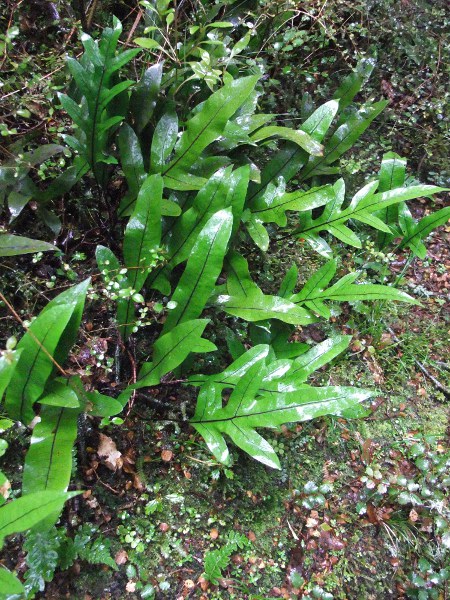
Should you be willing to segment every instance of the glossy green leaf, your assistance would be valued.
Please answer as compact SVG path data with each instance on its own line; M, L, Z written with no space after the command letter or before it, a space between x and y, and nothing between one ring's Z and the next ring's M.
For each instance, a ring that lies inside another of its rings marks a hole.
M237 359L243 354L245 353L245 347L243 343L240 335L228 327L225 327L225 339L229 353L233 359Z
M307 281L300 292L290 297L289 300L294 303L305 304L307 307L325 318L330 318L330 311L323 303L319 296L330 282L334 276L336 271L336 262L332 260L329 261L315 272Z
M358 272L350 273L338 280L335 284L328 288L326 287L333 277L336 271L336 263L332 260L323 265L306 283L302 290L297 294L290 297L290 301L296 304L303 304L324 318L330 318L330 310L324 305L324 300L337 301L383 300L396 300L411 303L420 304L406 293L389 286L374 284L356 284L352 283L360 276Z
M400 156L392 152L389 152L383 155L382 161L378 177L379 181L378 191L383 192L404 186L406 175L406 159L401 158ZM375 215L388 225L398 223L399 205L395 204L387 207ZM385 247L394 237L391 233L381 230L378 234L378 246L381 248Z
M104 277L108 279L115 278L119 273L122 267L116 256L114 254L110 249L104 246L99 245L96 249L96 258L98 267L101 273Z
M59 379L55 379L47 388L44 396L39 399L39 403L48 406L52 406L62 408L66 408L75 409L80 407L80 403L74 390L68 386L66 380Z
M311 347L307 344L302 342L290 342L289 340L293 332L291 326L278 322L273 322L271 329L271 338L270 343L278 359L293 359L306 352ZM273 327L275 323L278 327Z
M29 167L41 164L56 154L63 153L65 149L63 145L57 144L44 144L39 146L35 149L25 154L23 157L26 161Z
M290 300L295 303L300 302L306 302L312 298L316 297L317 293L322 291L329 284L336 272L337 264L336 266L336 261L332 260L326 263L311 276L304 285L299 293L291 297Z
M32 253L51 251L58 251L57 247L44 241L31 239L26 237L2 233L0 236L0 257L13 256Z
M319 296L325 299L335 301L343 301L388 300L393 300L405 302L412 304L421 304L419 302L404 292L392 287L375 284L349 284L337 288L333 286L327 290L323 291Z
M0 457L4 455L8 447L8 443L5 440L1 439L0 440ZM1 471L0 472L0 479L1 483L0 485L3 484L2 476L4 477Z
M9 193L8 198L8 208L11 215L10 223L19 216L23 209L34 196L30 193L24 194L14 190Z
M149 122L153 114L160 89L163 63L161 62L148 68L144 73L140 81L135 87L130 99L130 111L134 120L137 133L140 134Z
M179 324L169 332L159 337L153 347L152 363L144 363L138 375L137 382L130 387L130 389L136 389L155 385L159 384L162 377L180 365L187 357L191 352L198 353L213 351L217 348L215 345L201 337L205 328L208 323L208 319L198 319Z
M202 178L209 179L215 173L222 168L230 166L232 160L227 156L222 156L216 155L208 156L206 151L205 154L199 157L199 158L193 166L191 172L194 175ZM218 143L216 142L216 148Z
M156 125L152 140L150 162L152 172L160 172L163 168L173 149L177 140L178 132L178 118L174 108L168 108Z
M213 175L203 188L199 191L194 200L191 208L185 211L175 223L173 227L168 229L162 239L167 246L167 264L172 268L184 261L188 258L199 234L213 214L230 205L234 192L233 184L236 180L230 179L231 167L225 169L221 169Z
M406 160L392 152L387 152L383 157L379 173L379 183L378 192L384 192L404 186L406 175ZM376 213L375 216L388 225L396 225L398 221L399 213L401 204L393 204ZM378 226L379 231L377 239L379 248L384 248L389 242L393 240L394 236L392 232Z
M174 171L164 176L164 181L165 187L171 189L179 191L187 191L200 190L207 182L207 178L187 172L179 170L180 171ZM193 169L197 165L193 165Z
M253 293L261 293L260 289L252 279L249 270L247 260L243 258L240 254L232 250L226 257L225 268L227 275L227 291L230 296L247 296Z
M232 28L235 26L232 22L224 21L216 21L218 22L213 22L206 25L206 28L213 28L211 29L220 28Z
M249 145L256 145L249 137L251 133L260 128L273 119L277 115L269 114L261 114L245 113L246 106L255 94L251 94L245 103L239 110L236 116L229 121L225 127L223 134L223 138L218 143L218 147L224 151L230 151L242 144ZM254 111L257 106L252 106L251 110Z
M69 352L77 338L84 309L86 296L91 282L90 278L87 279L76 285L68 288L50 301L44 308L41 314L57 306L64 305L69 305L73 310L68 323L53 355L56 361L62 365L67 358Z
M146 175L140 142L135 132L128 124L124 123L120 129L118 139L119 150L122 169L127 180L128 187L128 191L126 195L126 201L128 204L125 208L125 201L121 202L120 214L124 214L135 200L142 184L145 179Z
M381 166L378 176L379 181L378 192L384 192L404 186L406 175L406 159L402 158L397 154L393 152L389 152L383 155Z
M182 211L181 206L172 200L164 199L164 197L161 201L161 212L162 216L177 217L181 215Z
M11 351L6 350L0 357L0 402L11 379L21 354L22 350Z
M260 184L252 186L249 192L247 203L251 206L254 200L266 193L266 189L269 184L272 184L282 176L286 183L295 176L298 172L308 161L309 156L305 151L291 143L287 143L266 166L263 171ZM307 133L315 140L319 142L322 141L332 122L338 109L338 101L330 101L321 106L302 124L301 129Z
M194 375L189 378L189 384L197 386L206 383L212 384L220 390L229 387L234 387L237 383L248 371L254 364L259 362L267 357L269 353L270 347L264 343L253 347L248 350L238 358L222 372L212 375Z
M28 424L34 417L33 405L43 393L45 385L55 366L49 356L53 356L59 341L73 313L73 307L66 304L52 307L39 315L33 322L25 335L19 340L18 349L23 349L9 384L6 395L5 408L8 414L13 418Z
M373 58L363 58L358 63L354 71L345 77L343 81L334 95L334 98L339 99L340 109L342 110L351 103L353 99L370 77L376 64L376 60Z
M25 461L23 477L22 494L44 491L66 491L70 481L72 466L72 449L77 433L77 420L80 410L60 407L43 405L40 414L40 422L34 427L29 449L25 457ZM69 393L74 391L70 388L66 388Z
M296 130L285 127L275 126L266 126L253 133L250 137L253 142L258 142L273 137L275 137L293 142L303 149L309 154L315 156L322 156L323 152L323 147L319 142L315 140L307 133L301 129Z
M85 412L92 416L101 417L109 417L119 414L123 409L123 404L117 399L112 398L97 391L87 392L79 376L72 376L69 381L69 385L70 387L76 395L79 403Z
M2 433L7 430L14 426L14 421L11 420L6 418L0 418L0 433Z
M347 151L364 132L375 118L382 112L387 105L388 101L381 101L373 104L362 106L358 111L348 117L345 123L340 126L333 134L329 141L325 145L323 156L316 158L311 158L308 164L302 172L300 178L303 181L313 176L315 171L324 165L330 165L337 160Z
M117 415L123 411L123 404L117 399L108 396L97 391L92 392L86 392L87 405L86 406L86 412L92 416L101 417L109 417Z
M327 228L330 233L340 240L346 244L354 247L361 248L361 242L357 235L350 229L342 223L337 223L333 224L329 224Z
M427 249L426 247L419 238L412 236L411 234L416 224L416 220L412 217L411 213L404 203L399 210L399 223L401 231L406 233L407 236L411 236L411 238L408 245L414 254L423 260L427 254Z
M239 40L236 43L231 50L230 58L232 58L237 55L241 53L248 45L251 39L251 33L249 32Z
M160 44L155 40L150 38L135 38L134 41L137 45L145 49L153 50L161 48Z
M43 205L42 204L50 202L53 198L58 198L70 191L73 187L89 169L87 164L80 156L79 159L75 158L74 163L51 181L45 190L39 190L35 196L39 203L39 213L41 217ZM55 231L55 226L51 227L52 231ZM46 225L49 220L47 218Z
M262 171L261 176L261 180L259 184L254 183L249 186L249 191L247 196L246 205L252 208L253 203L259 198L265 194L270 183L273 187L283 178L284 182L289 182L306 163L307 163L309 156L304 150L291 142L287 142L266 165Z
M426 255L426 248L424 253L422 249L423 245L419 243L428 236L435 228L445 224L450 218L450 207L445 207L423 218L417 223L409 221L409 227L403 227L404 238L401 243L401 247L410 247L412 251L422 259L424 259Z
M265 395L258 402L256 409L257 413L249 416L247 424L256 427L264 426L269 427L280 425L286 422L295 422L308 420L329 414L340 416L344 411L372 396L374 392L367 390L349 387L329 386L321 388L305 386L303 392L283 393L276 395Z
M11 571L2 566L0 569L0 588L2 592L7 598L12 597L16 595L20 597L25 594L25 590L22 583L20 581Z
M270 242L269 234L267 230L263 224L263 220L249 211L246 211L247 214L244 213L244 217L243 219L247 229L249 235L258 248L264 252L268 250Z
M299 273L297 265L293 264L286 274L281 283L279 293L278 295L284 298L288 298L292 295L297 284L298 278Z
M68 136L65 140L72 145L88 163L98 183L104 184L107 171L105 165L116 161L108 153L108 140L112 129L122 121L127 111L128 95L124 93L134 83L130 81L117 81L116 72L134 57L140 49L128 49L115 54L122 29L120 21L114 17L112 28L104 28L100 40L94 41L88 34L82 34L81 38L84 48L84 54L79 62L72 58L67 58L67 64L77 86L77 93L83 99L78 105L73 99L61 94L60 101L78 126L76 137Z
M238 358L223 372L212 375L194 375L189 380L190 385L202 385L206 383L212 384L220 391L226 388L233 388L254 363L264 358L266 359L266 369L258 389L260 395L279 393L291 393L305 388L304 383L312 373L329 362L345 350L349 344L352 336L335 336L311 348L305 345L297 349L298 344L285 342L285 345L293 349L292 355L295 360L288 359L289 353L285 349L286 359L275 359L272 353L269 358L269 346L262 344L240 354ZM275 339L271 347L274 348L280 346Z
M339 108L339 102L332 100L322 105L312 113L310 117L302 124L301 129L309 134L316 141L322 141L326 134Z
M176 303L176 307L170 311L164 325L163 332L169 331L179 324L196 318L200 315L214 288L215 283L222 269L223 263L231 233L233 221L231 209L226 209L215 213L208 221L205 226L200 232L192 250L185 269L172 298L172 302Z
M241 219L243 215L245 202L250 178L250 165L244 165L232 171L229 177L229 191L226 200L227 204L231 207L233 215L233 224L231 238L233 239L239 228Z
M39 206L36 212L39 218L52 232L57 237L61 231L62 227L62 223L60 217L52 211L45 208L45 206Z
M412 186L398 188L375 194L372 199L366 199L357 206L363 209L371 208L375 205L381 209L392 204L406 201L421 197L427 197L446 191L448 189L437 186L422 184Z
M441 192L443 188L427 185L419 185L406 188L398 188L384 192L375 193L378 185L378 181L371 182L356 193L348 207L342 211L341 207L345 198L345 185L342 179L333 184L334 199L326 205L321 215L313 220L311 214L300 215L299 237L306 239L325 256L329 257L329 250L326 245L323 251L318 243L317 234L321 231L327 231L345 243L360 248L362 244L356 234L345 225L348 220L353 219L363 222L379 230L390 232L389 227L373 214L392 205L422 196Z
M238 296L220 295L215 299L216 305L229 314L243 319L252 322L270 319L278 319L286 323L297 325L304 325L312 323L316 321L313 315L308 311L297 306L291 302L278 296L266 295L261 292L256 291L244 296Z
M338 414L371 396L369 391L338 387L314 388L307 386L300 388L293 394L283 393L257 396L267 370L264 357L251 366L237 382L226 405L223 408L220 387L215 386L211 381L205 382L199 393L195 415L190 422L204 438L208 446L218 460L225 464L229 463L229 454L223 435L229 436L235 444L255 459L272 468L281 468L273 447L256 432L254 428L265 427L272 428L288 422L295 422L307 420L327 414Z
M66 492L42 491L23 496L8 503L0 508L0 547L5 537L12 534L23 532L35 526L51 514L61 510L65 501L81 493L82 492Z
M140 292L150 272L155 265L155 258L161 242L161 205L163 186L163 178L159 175L151 175L144 182L139 192L136 204L125 231L123 249L125 265L129 270L127 278L128 284L136 292ZM120 332L123 338L127 339L132 332L135 320L134 301L130 298L126 300L124 310L118 316Z
M219 137L222 133L228 120L243 103L253 90L259 78L257 75L236 79L211 95L204 103L200 111L191 119L187 122L185 130L175 148L175 156L162 173L165 178L165 184L173 189L178 189L176 180L179 175L188 172L205 148Z
M353 336L337 335L318 344L294 360L284 379L280 383L280 391L284 391L289 392L289 382L295 380L296 383L305 382L312 373L328 363L337 356L346 350Z
M325 185L320 187L312 188L308 191L300 190L294 192L270 195L266 194L260 198L256 200L252 206L252 212L253 216L265 222L274 222L280 226L284 227L287 223L287 218L286 211L305 211L322 206L331 202L334 198L334 191L332 185Z
M90 282L88 278L83 282L66 290L50 301L33 323L18 344L18 350L23 349L14 374L11 379L7 394L5 406L14 418L22 420L26 423L34 417L32 406L42 393L46 382L54 367L54 363L51 357L61 365L64 361L77 336L83 310L85 297Z

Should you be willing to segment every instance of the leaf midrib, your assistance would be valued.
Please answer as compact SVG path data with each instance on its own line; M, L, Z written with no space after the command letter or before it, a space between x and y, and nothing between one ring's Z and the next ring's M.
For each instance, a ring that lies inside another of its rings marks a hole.
M317 192L317 190L311 190L299 192L297 196L286 201L275 205L266 207L261 209L253 210L252 215L263 212L267 212L272 210L276 212L284 206L305 197L305 198L311 195L315 195ZM308 208L303 210L309 210Z
M166 170L162 172L163 176L170 172L184 157L191 150L194 145L205 131L210 125L221 111L227 102L224 101L213 115L205 124L203 127L188 146L184 152L176 159L175 159L173 163L168 166Z
M47 469L45 481L44 490L48 489L47 488L53 463L53 456L57 437L59 432L59 428L63 414L65 409L61 407L60 413L59 413L55 427L52 431L53 436L51 445L50 449L50 453L49 460L47 465Z
M201 269L193 286L190 293L185 302L183 310L179 316L178 319L173 326L174 327L180 323L186 311L190 304L191 300L205 270L214 247L217 238L221 230L218 228L210 245Z
M287 407L270 409L265 411L256 412L242 415L235 414L229 417L225 417L217 419L210 419L202 421L189 421L193 424L202 424L202 425L214 423L228 422L239 419L246 419L277 412L281 412L294 409L323 403L331 401L337 401L348 398L345 394L341 396L308 402L297 404L293 404ZM256 424L254 427L258 427Z
M372 212L369 210L374 206L377 211L376 206L377 202L358 208L358 206L353 210L349 213L349 208L345 209L339 213L339 215L334 218L322 223L317 223L317 225L313 225L305 229L299 230L298 233L301 234L316 230L318 231L325 230L331 224L342 221L343 222L352 218L353 215L360 213L368 212L372 216ZM397 201L399 202L393 202L390 206L400 203L402 200ZM379 194L374 194L373 197L377 196ZM322 218L318 217L317 222Z
M155 370L167 356L171 354L179 345L183 343L185 339L191 335L194 330L193 328L192 330L187 333L184 337L179 340L176 344L172 345L168 352L165 353L158 362L154 363L152 363L153 366L151 370L143 376L137 378L137 382L141 380L146 378L154 372Z
M56 502L54 498L49 500L45 503L38 506L35 506L29 510L25 513L23 513L14 519L9 521L2 527L0 525L0 536L2 535L1 533L2 529L8 529L15 523L24 519L29 515L37 511L39 511L52 504Z

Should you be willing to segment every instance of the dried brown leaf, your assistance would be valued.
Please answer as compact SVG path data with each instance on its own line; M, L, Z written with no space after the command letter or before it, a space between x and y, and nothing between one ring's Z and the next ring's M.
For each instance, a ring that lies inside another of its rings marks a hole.
M122 455L120 451L118 451L115 442L109 437L101 433L99 434L100 442L97 451L98 456L100 457L107 468L113 471L122 468L123 462Z

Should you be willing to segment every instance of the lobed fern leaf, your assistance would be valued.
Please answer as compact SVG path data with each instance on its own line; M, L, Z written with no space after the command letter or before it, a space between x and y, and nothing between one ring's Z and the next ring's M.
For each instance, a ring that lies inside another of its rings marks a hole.
M266 345L257 346L239 357L225 372L212 376L195 376L189 380L191 384L200 386L195 414L190 422L202 436L216 459L224 464L230 464L230 454L223 435L230 437L235 444L255 459L272 468L280 468L279 460L273 448L255 429L261 427L272 428L285 423L302 421L329 414L341 414L372 395L370 391L346 387L335 387L315 388L304 383L311 372L325 364L348 346L350 338L341 336L315 348L294 360L273 360L269 353L270 347ZM232 394L224 407L221 393L225 388L232 388Z
M233 531L229 536L225 545L219 549L210 551L205 553L204 570L205 579L216 585L218 584L218 580L222 577L222 571L227 568L232 554L236 552L239 548L241 549L248 545L248 539L242 534Z

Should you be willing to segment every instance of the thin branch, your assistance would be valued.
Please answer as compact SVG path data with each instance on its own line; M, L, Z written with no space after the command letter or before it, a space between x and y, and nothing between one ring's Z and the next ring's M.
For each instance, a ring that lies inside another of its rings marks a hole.
M447 397L445 398L450 398L450 391L438 380L432 375L420 361L414 358L414 362L426 378L430 380L436 389L437 389ZM392 328L388 327L388 330L395 342L400 343L402 342L396 335Z
M22 326L32 338L40 348L47 356L63 376L67 377L67 374L64 370L40 341L36 336L25 324L12 305L8 301L0 291L0 298L5 304L10 311L16 319Z

